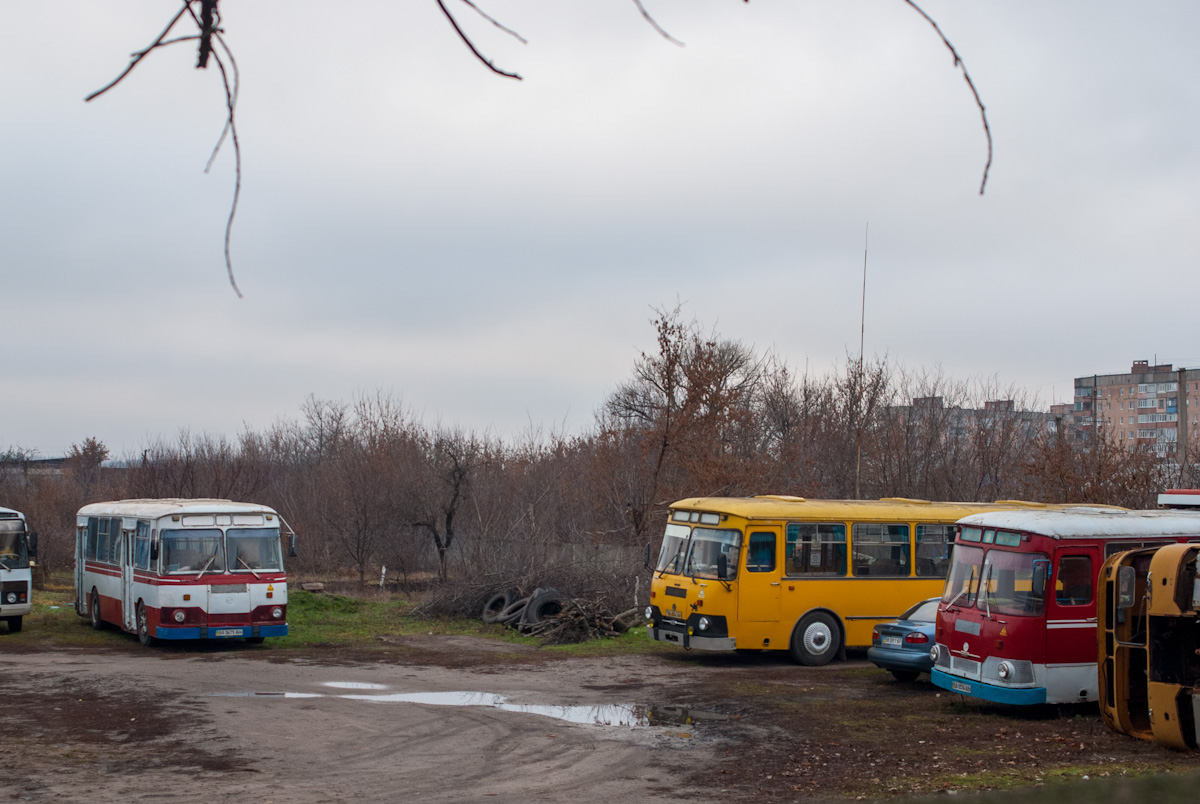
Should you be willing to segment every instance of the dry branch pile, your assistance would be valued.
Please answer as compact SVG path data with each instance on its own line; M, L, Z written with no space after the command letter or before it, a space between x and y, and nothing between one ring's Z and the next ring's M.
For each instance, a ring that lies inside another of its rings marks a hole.
M601 600L588 601L568 598L552 588L537 588L531 595L522 595L520 590L510 589L497 592L484 605L481 617L485 622L502 624L515 628L525 634L539 638L546 644L567 644L619 635L635 625L639 619L637 610L631 609L615 616Z

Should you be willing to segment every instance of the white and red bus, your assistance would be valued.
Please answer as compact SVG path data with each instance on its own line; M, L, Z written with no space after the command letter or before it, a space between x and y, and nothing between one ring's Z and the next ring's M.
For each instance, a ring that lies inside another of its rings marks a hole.
M938 611L932 680L939 687L985 700L1008 704L1076 703L1098 699L1096 580L1107 555L1141 547L1200 540L1200 513L1162 510L1138 511L1092 508L1064 510L1014 510L971 515L960 520L946 585Z
M281 539L281 525L295 538L280 516L268 506L211 499L149 499L94 503L83 507L77 514L75 581L76 611L100 630L110 623L137 635L145 646L161 640L245 638L249 643L287 634L287 588ZM294 555L294 541L289 542L289 554Z
M31 558L36 556L37 534L28 532L24 515L17 511L0 506L0 620L6 621L10 632L21 631L24 616L31 612Z

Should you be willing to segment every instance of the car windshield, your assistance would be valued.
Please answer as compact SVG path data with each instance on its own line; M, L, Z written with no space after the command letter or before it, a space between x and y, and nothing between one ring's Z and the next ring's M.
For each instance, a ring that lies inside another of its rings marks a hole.
M1039 616L1043 611L1045 576L1049 563L1047 555L1036 553L1021 553L992 549L987 552L983 567L984 591L978 595L975 607L989 613L1019 616Z
M161 531L162 563L164 571L170 573L200 573L223 572L225 567L222 533L219 529L177 529Z
M899 618L902 620L920 622L934 622L936 618L939 600L936 598L920 602L912 607Z
M25 568L29 566L26 540L23 521L18 520L11 520L0 523L0 567L10 569Z
M977 591L984 551L979 547L956 544L953 549L951 560L951 568L941 600L948 605L959 604L966 606L972 605Z
M679 574L682 570L690 528L684 525L672 524L667 524L663 541L655 571L661 573Z
M227 531L227 542L230 571L235 572L243 570L257 571L261 570L280 571L283 567L279 532L278 528L232 528Z
M723 579L732 580L736 577L739 552L742 534L739 530L729 529L714 529L698 527L693 529L684 574L697 577L718 578L719 557L724 556L726 560L726 571Z

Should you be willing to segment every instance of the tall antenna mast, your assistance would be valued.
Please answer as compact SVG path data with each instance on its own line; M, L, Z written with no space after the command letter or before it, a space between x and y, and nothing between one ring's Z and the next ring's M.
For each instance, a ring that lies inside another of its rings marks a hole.
M867 222L864 238L864 253L862 295L862 299L860 315L860 353L858 371L858 389L859 395L856 419L857 424L856 433L856 464L855 487L855 499L860 499L861 440L862 430L863 378L865 331L865 302L867 271L867 259L869 243L869 222Z

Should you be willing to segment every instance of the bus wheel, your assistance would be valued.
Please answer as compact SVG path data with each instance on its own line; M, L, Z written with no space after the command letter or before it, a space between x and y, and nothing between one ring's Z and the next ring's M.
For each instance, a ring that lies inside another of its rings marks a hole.
M245 639L246 643L251 644L261 644L264 642L265 638L261 636L253 637L246 637Z
M90 597L89 608L90 620L92 628L96 630L102 630L105 624L101 618L100 605L98 594L94 588Z
M22 616L7 617L8 628L11 633L13 633L21 631L23 626L23 620Z
M149 634L147 615L143 604L139 603L136 610L138 639L143 646L150 647L154 645L157 640Z
M836 656L840 648L840 632L837 625L829 615L821 612L814 612L803 618L793 631L789 650L794 662L809 666L819 666L827 664Z

